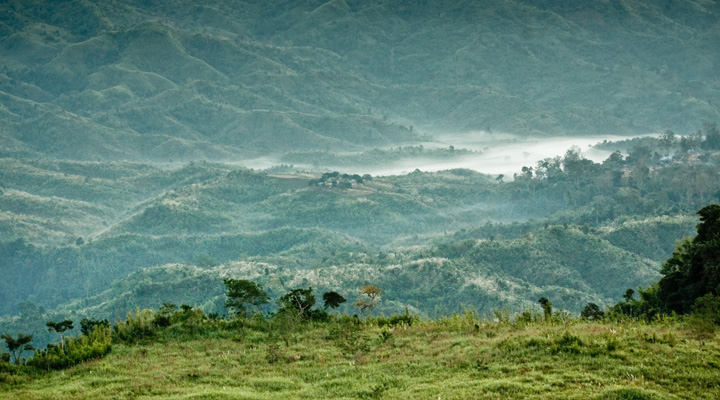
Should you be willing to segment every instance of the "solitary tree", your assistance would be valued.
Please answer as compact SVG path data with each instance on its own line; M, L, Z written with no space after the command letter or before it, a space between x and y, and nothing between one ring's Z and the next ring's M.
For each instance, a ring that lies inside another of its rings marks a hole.
M246 316L249 311L249 306L260 306L268 303L268 297L261 284L256 283L248 280L239 280L226 278L223 281L226 287L226 307L235 309L238 315Z
M284 340L287 346L291 338L297 343L297 334L302 323L309 318L313 314L312 308L315 304L315 297L311 287L304 289L293 289L281 297L278 302L279 310L274 320L277 325L276 330Z
M73 322L74 321L68 320L63 321L59 322L47 321L46 326L48 327L48 331L52 332L53 331L57 332L60 336L61 340L61 348L64 352L64 341L63 332L74 329Z
M604 316L604 312L600 310L599 306L594 303L588 303L584 309L581 313L581 317L585 319L592 320L601 320Z
M353 304L357 307L363 312L371 313L374 307L376 307L379 301L378 299L382 293L382 289L376 286L372 285L364 285L360 290L361 298Z
M311 286L307 289L293 289L279 299L280 311L282 312L293 311L298 313L302 318L306 318L310 316L311 309L315 304L316 300Z
M543 309L545 322L546 321L550 321L552 317L552 303L545 297L541 297L538 301Z
M18 364L23 352L33 350L34 348L30 343L34 337L32 335L28 335L18 334L17 338L14 338L8 334L3 334L1 337L4 339L10 352L11 353L16 364Z
M340 306L340 304L346 302L346 298L334 291L323 293L324 309L330 308L335 309Z

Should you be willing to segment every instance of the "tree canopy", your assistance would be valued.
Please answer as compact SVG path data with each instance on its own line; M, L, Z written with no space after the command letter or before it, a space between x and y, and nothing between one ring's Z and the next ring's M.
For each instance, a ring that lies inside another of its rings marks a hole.
M720 205L715 204L704 207L698 212L701 221L697 226L697 236L692 239L686 239L676 249L672 257L666 261L662 269L663 278L658 282L658 299L660 307L663 311L673 311L684 314L691 312L696 299L709 294L717 296L720 292Z
M238 314L245 315L249 312L249 306L260 306L268 303L268 297L262 285L248 280L239 280L226 278L223 281L225 285L227 298L226 307L235 309Z
M23 352L33 350L34 348L30 343L33 339L33 335L28 335L18 334L17 338L13 338L10 334L4 334L1 336L3 340L4 339L7 345L8 349L13 356L13 358L16 364L19 363L19 360Z
M300 288L291 290L279 299L280 312L287 311L295 311L304 318L310 316L311 310L316 301L312 287L305 289Z
M346 302L346 298L334 291L323 293L324 309L330 308L334 309L340 306L340 304Z

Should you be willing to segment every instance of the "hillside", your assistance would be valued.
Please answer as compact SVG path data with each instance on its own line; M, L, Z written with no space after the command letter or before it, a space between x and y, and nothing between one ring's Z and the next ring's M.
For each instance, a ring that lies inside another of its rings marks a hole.
M561 2L511 0L491 1L386 1L382 3L350 0L285 2L172 0L160 3L72 1L12 0L0 4L0 116L4 123L0 135L0 155L14 157L53 157L88 161L109 160L163 161L232 160L291 151L331 150L345 152L417 142L434 133L489 130L527 135L578 134L641 134L669 129L687 133L697 129L697 122L718 120L720 109L716 101L720 87L715 68L719 63L720 7L716 2L684 0L661 4L650 1L601 1Z
M216 285L183 300L205 305L206 312L222 312L220 276L227 273L251 275L281 292L300 285L351 292L364 283L374 283L388 290L387 312L397 312L408 306L424 315L457 311L458 304L472 304L485 314L497 308L527 305L552 292L558 306L578 313L586 303L613 304L628 287L647 286L657 279L661 263L671 256L676 241L693 233L697 219L692 215L699 205L718 200L717 153L691 151L669 164L657 157L639 158L636 148L625 158L617 155L597 164L570 150L563 159L543 160L532 171L526 168L508 182L466 169L381 177L299 171L285 165L261 171L221 164L199 163L167 168L137 164L6 160L2 175L5 187L2 193L4 243L0 263L7 278L2 283L1 313L18 315L28 303L55 312L118 318L131 307L156 307L174 297L176 264L183 264L181 285L189 286L211 274ZM664 152L658 138L646 142ZM700 166L692 162L699 155L706 161Z
M279 321L248 320L241 328L235 322L200 319L192 309L173 314L174 325L157 329L138 343L115 341L108 356L59 371L34 371L0 363L0 381L3 385L3 397L28 400L61 398L88 399L146 398L151 399L288 399L391 399L400 398L465 399L479 396L489 399L673 399L677 398L714 399L720 395L717 359L720 355L717 335L703 333L701 326L688 321L668 320L655 325L626 321L588 322L559 317L554 323L543 322L538 315L514 322L484 320L471 313L435 320L392 322L392 318L372 318L364 323L349 317L335 317L326 322L308 322L294 328Z
M33 333L39 345L51 342L47 319L91 317L117 319L133 308L157 308L167 301L197 305L204 313L224 315L222 277L253 278L275 295L305 287L354 293L364 284L378 285L386 292L378 312L397 313L407 309L422 317L444 316L470 306L483 315L534 306L540 296L551 297L557 308L578 314L589 301L603 307L619 301L626 289L651 286L679 240L694 234L697 210L720 199L720 131L714 121L719 120L720 4L703 0L657 1L371 1L123 1L7 0L0 5L0 332ZM561 147L555 136L585 138L582 147ZM552 150L536 158L530 147L544 144ZM649 134L617 142L606 136Z

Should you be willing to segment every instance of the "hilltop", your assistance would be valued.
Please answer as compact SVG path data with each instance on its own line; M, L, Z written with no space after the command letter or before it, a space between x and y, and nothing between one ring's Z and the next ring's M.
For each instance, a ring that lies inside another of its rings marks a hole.
M336 316L325 322L308 322L295 326L279 321L210 321L198 318L197 312L189 308L171 316L172 326L145 330L139 342L116 340L109 355L58 371L39 371L26 367L16 367L0 361L0 380L4 396L17 399L49 399L58 397L79 399L120 399L138 397L153 399L285 399L289 398L338 399L391 399L400 398L465 399L479 396L490 399L672 399L676 398L715 399L720 393L717 359L720 355L717 334L708 333L698 321L669 319L651 324L628 320L590 322L558 317L553 323L531 314L514 321L507 320L487 321L470 312L441 319L420 321L408 316L371 318L364 322L345 316ZM136 335L149 315L132 315Z

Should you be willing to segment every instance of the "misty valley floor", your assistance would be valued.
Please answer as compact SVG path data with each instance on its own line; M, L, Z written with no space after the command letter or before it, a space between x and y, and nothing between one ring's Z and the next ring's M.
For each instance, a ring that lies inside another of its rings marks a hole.
M0 397L6 399L312 399L476 399L720 399L720 343L716 336L685 323L672 321L650 325L638 322L594 323L571 321L550 326L541 323L519 324L484 322L464 315L388 329L366 324L354 331L344 331L332 323L307 324L286 344L260 330L229 330L183 339L168 337L138 345L117 345L108 357L63 371L31 378L18 377L16 383L5 386Z

